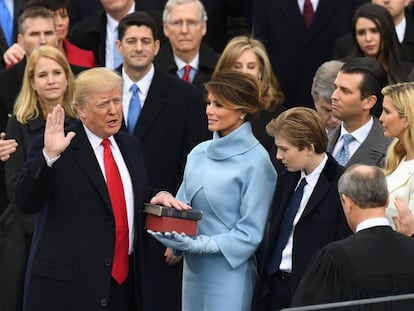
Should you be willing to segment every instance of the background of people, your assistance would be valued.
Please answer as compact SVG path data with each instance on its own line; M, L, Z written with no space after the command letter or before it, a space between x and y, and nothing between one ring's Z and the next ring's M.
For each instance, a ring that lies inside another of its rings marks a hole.
M389 84L406 81L411 71L413 65L409 62L404 50L398 39L393 20L388 10L379 5L367 3L358 8L355 13L352 22L352 38L351 49L345 57L345 59L350 59L363 56L368 57L372 57L382 64L387 71Z
M70 64L75 66L88 68L95 67L96 63L93 52L88 50L84 50L74 45L66 38L68 33L70 20L68 14L70 5L68 0L29 0L25 8L38 6L48 9L54 14L58 41L57 47L61 52L65 54ZM22 60L25 55L25 50L20 44L15 44L4 53L3 58L8 67L12 66Z
M134 95L129 86L137 84L141 113L131 134L141 140L147 154L147 172L153 186L175 193L181 181L187 154L200 141L208 138L203 103L204 84L224 71L243 71L254 76L261 88L264 108L257 117L249 119L254 134L273 157L279 152L273 138L266 133L266 124L290 107L303 106L315 108L325 127L328 137L328 149L345 168L355 163L384 166L391 195L390 207L387 211L388 221L400 232L410 236L413 206L411 194L412 190L410 129L411 107L405 97L410 96L411 83L386 87L384 105L380 90L386 85L412 79L414 71L410 72L414 55L414 14L408 0L245 0L241 1L225 0L123 0L115 3L107 0L90 0L82 2L75 0L0 0L0 18L3 23L4 6L15 24L21 11L20 27L6 27L0 22L0 50L3 59L14 66L6 70L0 65L0 177L0 213L5 209L13 192L13 182L26 157L28 145L37 129L41 134L44 124L30 130L30 135L19 136L27 126L45 118L42 114L25 124L12 117L15 101L24 83L24 70L31 53L43 45L55 46L64 52L74 74L98 65L116 69L123 78L123 131L128 131L131 124L129 109ZM180 310L180 272L168 280L168 269L180 270L180 264L170 267L166 264L179 263L180 259L152 238L143 242L146 251L155 250L146 264L153 277L147 280L145 286L150 292L165 291L175 282L168 299L160 300L154 294L147 306ZM129 13L146 11L155 21L155 26L120 24ZM5 228L7 220L15 217L11 208L0 216L0 227ZM298 273L282 269L285 276L292 272L294 288L298 285ZM0 250L19 243L4 244L12 240L0 238ZM282 162L272 159L277 170L285 171ZM346 154L345 135L353 135ZM254 295L261 294L261 275ZM33 6L43 6L46 10L35 13ZM343 149L348 161L338 160ZM268 247L266 237L258 254ZM346 57L346 64L331 60ZM278 187L287 193L287 183ZM0 308L3 295L6 291L0 291ZM7 183L3 175L7 166ZM394 143L388 147L394 137Z

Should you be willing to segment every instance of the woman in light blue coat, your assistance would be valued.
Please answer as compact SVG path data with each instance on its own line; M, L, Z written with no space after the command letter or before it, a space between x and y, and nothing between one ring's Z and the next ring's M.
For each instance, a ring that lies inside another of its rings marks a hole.
M260 96L261 90L260 82L251 75L232 71L218 73L206 86L208 94L208 102L206 110L209 130L214 132L213 139L202 143L195 147L188 156L183 181L177 194L177 198L191 205L193 209L203 211L203 217L198 226L197 236L193 238L177 233L150 233L165 245L185 252L183 279L183 310L215 310L237 311L250 310L252 294L257 275L255 258L254 254L263 236L266 219L275 189L277 175L267 152L253 135L249 120L260 112L262 105Z

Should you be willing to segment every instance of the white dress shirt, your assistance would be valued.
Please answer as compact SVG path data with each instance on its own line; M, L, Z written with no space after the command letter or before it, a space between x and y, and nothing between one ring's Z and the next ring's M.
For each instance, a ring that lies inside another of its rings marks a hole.
M314 171L307 175L305 173L302 169L301 176L296 187L298 186L301 179L304 178L306 179L307 183L304 188L304 192L302 198L298 211L294 219L293 223L292 232L291 232L286 246L282 252L282 257L281 262L279 267L280 271L287 272L292 272L292 256L293 242L293 238L295 227L302 215L312 193L317 183L321 173L328 159L327 155L325 153L323 161L318 165Z
M129 254L133 254L134 228L134 193L132 184L131 177L119 148L113 136L108 137L109 141L110 139L112 153L119 170L123 184L124 194L126 202L127 216L128 221L129 237ZM94 134L84 125L85 132L94 152L102 173L106 181L106 177L104 163L104 147L101 145L102 139Z

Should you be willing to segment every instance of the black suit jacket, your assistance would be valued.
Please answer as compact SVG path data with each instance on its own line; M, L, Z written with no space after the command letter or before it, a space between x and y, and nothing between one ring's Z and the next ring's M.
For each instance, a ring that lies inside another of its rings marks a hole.
M341 239L347 236L351 233L344 216L337 188L337 182L344 169L328 154L328 159L301 217L294 229L292 259L292 276L291 283L293 296L304 271L312 258L322 247L333 241ZM269 277L267 273L268 262L270 261L276 244L283 215L300 177L300 172L289 172L285 169L279 175L275 194L271 208L266 232L259 250L259 276L254 291L253 297L252 310L267 310Z
M313 101L311 95L311 86L315 72L322 63L332 59L335 41L340 36L350 31L350 24L355 8L362 2L367 0L320 0L309 30L305 25L296 1L290 0L256 0L253 22L254 35L260 39L265 44L275 73L279 81L286 98L285 104L288 108L296 106L304 106L313 107Z
M111 274L115 240L114 216L105 180L81 122L77 121L68 129L77 133L70 144L52 168L48 167L41 150L43 146L43 137L39 137L35 140L16 191L16 201L20 210L27 214L38 213L36 225L26 274L25 311L36 310L52 311L59 310L101 310L107 303L111 286ZM146 296L144 279L151 277L145 274L146 254L143 246L147 237L144 233L142 211L144 202L148 201L153 193L148 182L142 144L135 138L125 133L119 132L115 137L131 177L134 194L135 239L134 244L133 267L130 273L134 273L136 284L136 294L140 310L146 310L145 305Z
M141 140L145 148L147 156L146 166L149 178L154 187L166 189L172 193L176 192L181 182L187 155L196 144L211 137L207 129L207 120L205 112L205 106L201 94L195 87L168 74L161 72L155 68L154 76L133 134ZM146 248L150 259L146 268L151 277L146 280L147 286L152 294L147 297L152 310L166 310L177 311L181 310L181 291L182 263L170 266L166 265L164 256L165 248L161 243L151 238ZM163 299L159 298L158 292L162 292ZM122 73L121 66L118 71Z
M13 1L14 5L13 24L13 42L17 42L18 26L18 19L25 6L26 2L26 0L15 0ZM1 58L0 63L0 70L2 70L5 68L5 64L2 57L5 52L9 47L9 46L5 38L2 28L0 26L0 54Z
M346 239L329 244L313 259L300 284L293 302L294 306L306 305L358 299L370 298L403 294L410 294L414 292L414 268L413 264L414 258L414 239L404 236L394 231L388 226L377 226L362 230ZM359 307L339 308L343 310L414 310L414 301L410 299L400 301L371 304Z
M199 67L197 72L192 82L200 91L204 92L204 88L203 84L210 81L214 69L219 57L209 46L202 42L200 47L199 54ZM176 64L174 60L173 52L170 43L165 43L159 52L155 59L155 65L158 70L171 74L178 78L176 72L178 69Z
M412 15L407 11L405 15L406 19L406 26L404 38L402 44L405 54L407 60L413 63L414 61L414 19ZM334 52L334 59L345 59L349 56L353 49L354 45L354 41L352 38L352 34L348 33L338 38L335 43Z
M107 19L105 10L100 10L96 15L86 18L72 27L68 35L68 40L73 44L83 49L93 51L98 66L105 66L106 40L106 29ZM146 10L154 19L156 22L161 43L165 41L162 30L161 13L156 11ZM135 4L135 9L136 11L145 9L139 2Z

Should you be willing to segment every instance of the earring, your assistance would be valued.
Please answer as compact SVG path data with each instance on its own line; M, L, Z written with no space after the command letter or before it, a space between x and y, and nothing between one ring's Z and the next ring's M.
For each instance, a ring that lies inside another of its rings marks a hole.
M245 117L244 116L240 116L240 119L243 120L244 120Z

